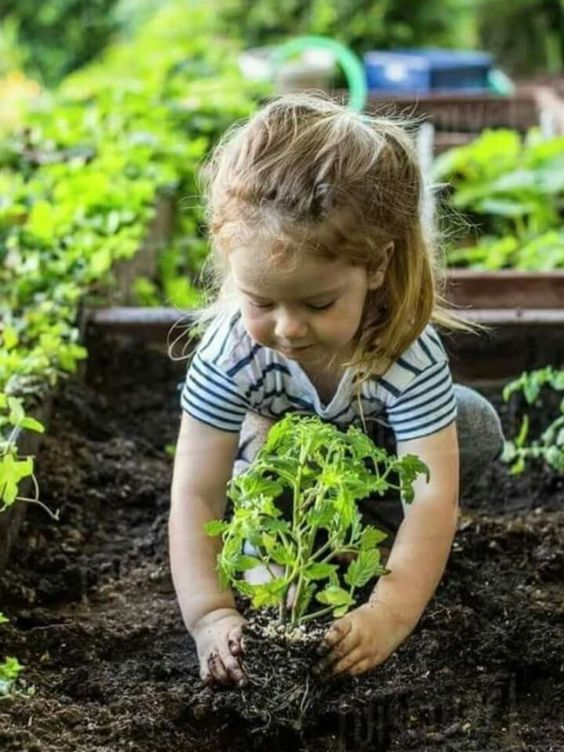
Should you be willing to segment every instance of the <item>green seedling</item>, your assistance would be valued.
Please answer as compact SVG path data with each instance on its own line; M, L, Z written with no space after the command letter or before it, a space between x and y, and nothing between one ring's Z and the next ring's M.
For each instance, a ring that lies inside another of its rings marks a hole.
M519 431L514 439L505 443L502 460L509 464L511 474L518 474L524 471L527 463L532 460L540 460L545 462L549 467L558 472L564 472L564 398L559 402L559 414L551 422L538 439L529 439L530 419L526 413L522 419ZM546 386L557 392L564 392L564 369L558 369L548 366L531 372L525 372L517 379L507 384L503 391L503 398L507 403L515 393L522 393L527 405L540 405L541 392Z
M346 433L316 417L302 417L291 413L273 426L264 445L247 471L230 481L228 493L235 507L230 521L211 521L204 526L208 535L222 535L223 546L218 558L218 571L223 587L230 585L244 595L250 597L254 608L277 607L280 621L296 624L330 613L335 617L343 616L354 603L354 592L375 577L389 572L382 566L379 544L388 536L372 525L363 526L356 501L372 494L381 495L393 488L400 490L403 500L409 504L414 498L413 483L419 474L428 475L428 467L415 455L406 455L400 459L375 446L368 436L355 427L349 427ZM270 570L272 578L268 583L252 585L240 577L243 572L261 564ZM292 496L292 519L285 519L277 500L284 491ZM352 558L341 580L335 559L348 553ZM292 608L287 607L287 595L292 585L297 588ZM256 554L251 557L242 551L246 540L254 547ZM283 567L283 574L277 577L271 567L272 561ZM313 598L323 607L305 614ZM316 544L320 530L325 542Z
M20 459L17 452L17 438L22 429L32 430L41 433L45 432L43 424L31 417L26 415L20 399L0 393L0 437L8 427L9 432L6 439L0 439L0 503L0 512L5 511L17 501L24 501L40 505L52 518L58 520L58 511L54 512L39 500L39 489L34 473L34 459L31 455ZM27 476L32 479L35 492L35 498L24 497L18 494L19 485Z
M8 698L13 695L16 682L24 667L19 662L15 657L7 657L0 665L0 699ZM8 623L9 619L0 612L0 625Z

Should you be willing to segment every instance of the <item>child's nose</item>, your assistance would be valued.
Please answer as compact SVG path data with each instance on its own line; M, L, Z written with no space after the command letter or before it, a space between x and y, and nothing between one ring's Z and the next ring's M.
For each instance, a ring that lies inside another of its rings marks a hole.
M275 335L277 339L287 342L299 342L306 338L308 333L308 329L307 322L302 318L292 313L280 313L276 321L275 328Z

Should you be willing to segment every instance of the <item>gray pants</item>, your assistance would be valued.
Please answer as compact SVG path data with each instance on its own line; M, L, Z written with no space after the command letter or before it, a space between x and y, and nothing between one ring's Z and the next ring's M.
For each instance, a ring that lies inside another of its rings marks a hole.
M500 456L504 440L500 420L495 410L488 400L472 389L461 385L453 385L457 402L458 414L456 419L460 458L460 495L467 491L480 476L489 463ZM274 422L255 413L248 412L242 428L238 453L234 468L234 475L245 470L263 444L269 429ZM388 532L393 537L403 517L403 510L399 494L395 496L361 500L358 504L365 523L373 524ZM371 436L377 445L385 447L389 451L395 451L395 442L392 430L377 423L374 432Z

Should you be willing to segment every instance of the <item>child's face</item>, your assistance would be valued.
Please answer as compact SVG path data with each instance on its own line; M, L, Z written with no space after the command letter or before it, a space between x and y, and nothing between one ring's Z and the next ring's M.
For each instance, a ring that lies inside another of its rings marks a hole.
M299 262L288 265L282 261L274 261L268 251L246 247L234 250L229 255L232 274L239 296L243 323L251 337L258 343L278 351L292 359L305 362L325 361L328 357L339 356L347 357L351 354L353 339L359 327L366 298L367 292L380 286L383 280L382 271L370 277L365 267L346 264L341 261L332 261L314 258L306 254Z

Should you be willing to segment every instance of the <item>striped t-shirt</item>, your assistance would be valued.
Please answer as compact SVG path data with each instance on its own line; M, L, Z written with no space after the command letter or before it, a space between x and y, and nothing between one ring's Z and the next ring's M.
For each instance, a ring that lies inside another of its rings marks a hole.
M391 427L398 442L430 435L449 425L456 418L456 405L447 355L435 330L429 325L381 377L374 377L361 385L359 398L353 388L353 369L346 370L331 401L325 405L320 399L314 386L299 363L270 348L261 345L252 340L243 325L240 313L235 311L218 317L206 330L191 361L181 393L181 408L198 420L224 431L238 432L247 411L251 410L269 418L279 418L289 411L318 415L323 419L339 425L359 424L361 411L358 404L360 399L364 419L382 422Z

